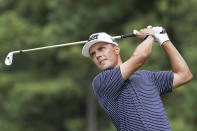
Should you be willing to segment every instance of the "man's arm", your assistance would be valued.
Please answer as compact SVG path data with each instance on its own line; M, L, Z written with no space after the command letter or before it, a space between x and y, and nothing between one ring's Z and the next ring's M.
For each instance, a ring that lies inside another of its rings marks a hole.
M133 73L144 64L144 63L148 58L150 55L152 51L153 41L154 43L154 38L152 36L148 36L146 40L145 40L140 44L137 46L133 54L132 55L127 61L120 65L120 68L123 80L127 80L129 76ZM153 34L154 36L154 31L151 29L145 28L147 29L143 29L136 33L136 36L141 39L143 39L146 34Z
M167 40L169 41L164 42L162 45L162 47L167 55L170 61L173 73L174 73L173 88L178 87L190 81L193 77L192 73L191 73L189 68L187 64L183 58L178 51L171 42L171 41Z

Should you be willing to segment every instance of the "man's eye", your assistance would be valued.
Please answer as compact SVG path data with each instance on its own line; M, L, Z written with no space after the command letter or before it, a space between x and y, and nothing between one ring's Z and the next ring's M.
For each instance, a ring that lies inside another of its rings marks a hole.
M98 51L99 50L103 50L105 48L103 47L99 47Z
M89 55L92 57L95 55L95 52L94 52Z

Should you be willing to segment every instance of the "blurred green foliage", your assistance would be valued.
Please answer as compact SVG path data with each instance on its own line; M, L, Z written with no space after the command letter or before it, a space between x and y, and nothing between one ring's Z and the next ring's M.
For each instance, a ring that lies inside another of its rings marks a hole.
M5 131L86 131L88 127L87 117L88 112L87 107L92 107L86 99L92 99L96 104L96 120L91 122L97 122L97 131L115 131L115 129L107 116L92 97L86 92L93 92L89 90L91 87L91 82L95 75L99 72L91 61L81 55L81 50L82 46L74 46L62 48L52 49L24 54L14 56L13 65L8 67L4 66L4 59L9 51L31 48L76 41L86 40L90 34L97 32L106 32L112 35L117 35L130 33L134 29L138 29L143 28L148 25L161 25L166 28L170 38L187 62L194 76L193 81L175 90L171 93L162 97L170 122L173 131L197 131L197 94L196 81L195 79L197 59L196 51L197 47L196 27L197 19L197 1L193 0L132 0L126 0L122 1L116 0L110 0L106 1L102 0L34 0L30 1L26 0L0 0L0 99L0 130ZM141 69L145 69L153 71L166 70L170 70L170 63L159 45L155 43L152 54L150 58ZM135 38L118 41L121 48L121 53L123 60L128 59L137 45L141 42ZM95 110L93 107L89 109Z

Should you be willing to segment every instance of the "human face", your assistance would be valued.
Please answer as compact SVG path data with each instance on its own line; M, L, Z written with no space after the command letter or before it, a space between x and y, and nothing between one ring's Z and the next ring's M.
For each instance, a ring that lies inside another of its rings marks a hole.
M91 57L93 61L100 70L103 70L117 67L118 65L118 61L120 48L117 46L115 46L111 44L103 42L98 42L100 43L97 43L91 46L89 52Z

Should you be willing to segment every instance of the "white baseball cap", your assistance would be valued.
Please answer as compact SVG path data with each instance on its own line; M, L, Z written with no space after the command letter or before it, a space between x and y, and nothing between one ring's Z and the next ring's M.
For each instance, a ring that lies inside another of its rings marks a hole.
M113 37L104 32L100 32L102 33L95 33L91 35L90 36L87 43L83 46L82 52L83 56L88 57L90 57L89 51L90 47L96 43L100 42L104 42L116 45L118 45L114 39L112 38Z

